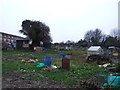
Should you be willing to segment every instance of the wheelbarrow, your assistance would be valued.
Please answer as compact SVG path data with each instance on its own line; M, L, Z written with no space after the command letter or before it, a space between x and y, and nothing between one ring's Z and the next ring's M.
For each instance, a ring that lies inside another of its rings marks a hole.
M104 83L103 87L104 85L105 87L108 86L112 87L110 86L115 87L120 87L120 73L113 73L111 74L107 75L109 76L101 74L100 76L104 77L107 82L108 83Z

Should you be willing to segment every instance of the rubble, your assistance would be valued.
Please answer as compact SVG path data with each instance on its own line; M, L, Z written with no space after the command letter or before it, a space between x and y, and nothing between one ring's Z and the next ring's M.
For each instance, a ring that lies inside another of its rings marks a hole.
M91 55L87 57L86 63L90 63L95 62L99 65L102 65L106 63L111 63L111 59L108 57L100 55Z

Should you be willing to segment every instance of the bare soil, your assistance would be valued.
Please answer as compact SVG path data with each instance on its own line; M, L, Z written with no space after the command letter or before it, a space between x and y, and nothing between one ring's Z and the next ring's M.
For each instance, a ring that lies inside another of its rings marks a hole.
M67 88L68 86L68 85L61 83L56 82L52 80L42 80L32 79L34 78L28 79L20 78L21 75L24 76L29 76L33 74L31 73L32 74L29 73L29 74L3 74L2 78L3 76L2 83L2 88Z

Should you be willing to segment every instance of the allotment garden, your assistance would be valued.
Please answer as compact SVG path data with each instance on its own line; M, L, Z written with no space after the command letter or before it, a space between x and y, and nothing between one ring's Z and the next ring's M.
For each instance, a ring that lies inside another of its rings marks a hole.
M98 65L96 62L97 61L88 63L86 62L87 58L87 48L73 48L72 50L66 51L63 50L63 51L56 50L55 48L51 48L44 51L42 51L38 52L25 50L3 50L2 53L2 66L3 84L3 88L103 88L104 84L107 82L104 76L110 74L110 71L106 68L109 67L111 67L117 65L114 63L110 64L106 67ZM62 68L62 63L63 55L69 55L67 54L71 55L70 61L70 65L69 70L66 70ZM38 67L37 65L41 63L44 63L45 56L51 56L51 65L49 66L44 66ZM111 55L106 56L107 57L115 59L120 59L119 56L113 57L109 56Z

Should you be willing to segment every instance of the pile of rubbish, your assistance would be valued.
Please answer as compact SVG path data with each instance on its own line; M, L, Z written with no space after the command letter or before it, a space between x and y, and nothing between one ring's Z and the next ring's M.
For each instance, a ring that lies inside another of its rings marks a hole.
M44 60L44 63L38 62L36 66L36 67L41 69L41 71L52 71L58 68L57 66L53 65L51 65L51 56L49 57L50 56L46 56ZM30 63L34 63L38 61L38 59L37 59L33 60L35 59L30 59L27 61L23 59L22 58L21 62ZM19 71L26 72L27 72L27 70L22 69ZM34 70L33 72L35 72Z
M88 57L86 61L86 63L90 63L95 62L99 65L102 65L106 63L111 63L111 59L109 57L100 55L92 55L88 56Z

